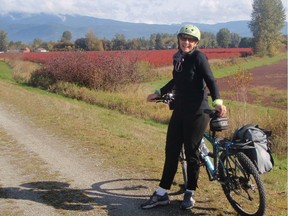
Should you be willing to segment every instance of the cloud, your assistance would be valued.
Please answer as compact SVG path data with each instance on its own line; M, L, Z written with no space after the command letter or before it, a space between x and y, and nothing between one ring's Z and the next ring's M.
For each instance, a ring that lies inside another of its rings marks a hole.
M116 0L98 0L94 1L88 0L67 0L63 1L55 0L44 0L39 3L39 0L1 0L0 13L16 12L37 13L43 12L51 14L73 14L91 16L101 18L111 19L129 22L137 22L159 24L169 24L186 22L203 23L215 23L239 20L250 20L252 9L252 0L228 0L204 0L200 1L180 0L165 0L167 1L159 0L148 1L146 0L124 0L120 1ZM287 5L287 0L282 0L285 8Z

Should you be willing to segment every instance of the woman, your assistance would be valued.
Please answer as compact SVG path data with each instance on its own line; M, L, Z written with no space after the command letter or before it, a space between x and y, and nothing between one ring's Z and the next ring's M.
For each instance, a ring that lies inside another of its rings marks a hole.
M206 56L201 52L197 48L201 36L200 31L195 25L184 25L180 30L177 36L179 51L173 55L173 79L168 82L165 86L151 94L147 96L147 101L151 102L160 96L172 91L175 93L174 108L169 124L166 138L165 161L162 177L158 188L153 194L150 199L140 206L144 209L152 208L159 205L168 205L170 202L167 191L171 188L172 183L177 170L179 156L182 144L184 144L187 163L187 173L188 177L187 188L184 194L184 198L180 207L183 209L192 209L195 203L194 196L197 185L200 167L199 166L200 161L198 148L202 138L210 119L208 115L204 113L204 109L209 109L207 89L208 88L213 101L213 107L219 111L219 115L222 116L226 114L226 108L223 104L223 100L220 99L219 91Z

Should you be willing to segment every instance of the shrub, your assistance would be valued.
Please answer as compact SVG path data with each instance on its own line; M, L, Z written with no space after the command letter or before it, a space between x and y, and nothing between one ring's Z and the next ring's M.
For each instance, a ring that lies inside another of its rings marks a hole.
M66 82L73 83L79 86L84 86L91 89L110 91L115 91L127 84L132 83L138 83L144 80L150 80L147 77L147 71L151 67L140 65L136 57L134 58L119 54L111 56L107 55L100 55L95 58L90 58L86 53L78 52L68 52L64 54L50 59L39 69L32 73L31 78L29 83L33 86L40 87L46 89L53 89L52 86L59 82Z

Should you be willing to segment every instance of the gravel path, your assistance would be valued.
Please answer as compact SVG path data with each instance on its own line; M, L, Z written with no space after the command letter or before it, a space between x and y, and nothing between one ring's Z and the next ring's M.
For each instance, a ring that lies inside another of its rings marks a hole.
M127 181L117 173L110 170L103 170L101 167L101 160L92 162L87 158L81 155L81 151L75 148L75 144L52 135L48 134L40 128L35 127L32 122L7 108L3 103L0 103L0 183L1 187L0 194L0 209L1 215L38 215L136 215L144 215L142 210L139 207L140 201L145 197L139 198L147 191L147 187L139 186L144 185L142 179L131 181ZM125 178L130 177L126 173Z
M155 215L159 216L164 215L214 215L215 209L211 207L207 197L200 197L197 206L193 211L180 211L179 206L182 195L176 192L172 192L170 196L171 200L171 205L167 207L148 210L143 210L138 206L152 194L152 191L158 183L158 180L152 179L147 179L135 174L111 169L107 170L103 168L101 159L97 160L87 157L76 142L57 137L40 128L35 126L31 120L17 112L10 106L0 101L0 211L0 215L26 216L82 215L118 215L128 216ZM230 210L230 215L234 215L233 211Z

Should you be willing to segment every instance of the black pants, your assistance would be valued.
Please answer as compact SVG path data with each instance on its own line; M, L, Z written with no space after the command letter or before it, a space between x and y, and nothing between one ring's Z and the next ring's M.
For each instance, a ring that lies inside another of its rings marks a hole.
M192 190L196 190L200 166L199 168L200 161L198 148L206 128L209 121L209 116L202 111L204 110L199 110L198 112L193 114L182 112L174 111L171 117L167 133L165 155L165 162L162 177L159 186L163 188L168 190L170 189L178 167L179 157L182 145L184 144L185 149L185 153L187 161L187 177L188 175L187 189Z

